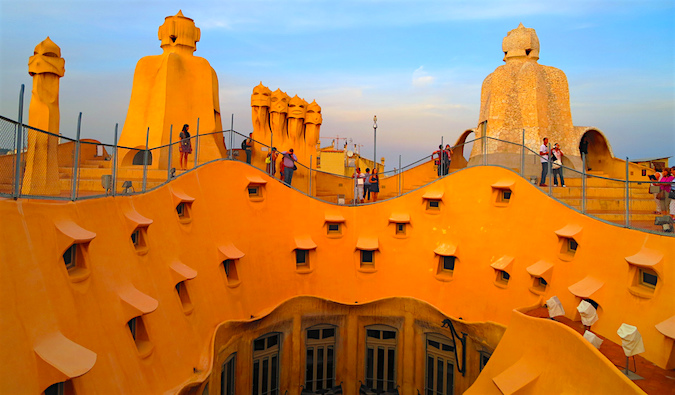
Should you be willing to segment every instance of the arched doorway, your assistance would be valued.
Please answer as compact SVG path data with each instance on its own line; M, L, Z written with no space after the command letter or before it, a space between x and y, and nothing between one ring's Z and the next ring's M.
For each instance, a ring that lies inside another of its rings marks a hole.
M595 129L588 129L582 136L579 146L580 154L583 150L583 145L587 144L586 167L586 171L600 171L607 174L611 173L611 159L613 156L610 148L604 135L599 131Z
M145 150L140 150L138 151L137 151L133 158L132 165L144 165L145 157ZM147 161L147 165L151 165L152 163L152 152L148 150L147 155L148 153Z

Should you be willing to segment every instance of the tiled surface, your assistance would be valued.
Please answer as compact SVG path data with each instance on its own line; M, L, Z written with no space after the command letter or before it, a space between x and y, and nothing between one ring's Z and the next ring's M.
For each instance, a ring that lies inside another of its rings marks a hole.
M665 370L660 368L639 355L630 358L630 370L645 378L642 380L637 380L633 382L649 395L660 395L675 394L675 370ZM620 370L625 367L626 358L621 345L615 343L594 332L603 342L599 350L608 359ZM565 317L556 317L555 320L573 329L583 336L585 330L581 322L573 321ZM544 318L548 319L548 310L544 306L530 311L525 314L532 316Z

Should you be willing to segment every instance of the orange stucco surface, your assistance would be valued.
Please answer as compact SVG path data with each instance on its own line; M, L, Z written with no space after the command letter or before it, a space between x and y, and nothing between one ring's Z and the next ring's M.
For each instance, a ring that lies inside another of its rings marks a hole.
M623 322L638 326L647 348L643 356L663 368L672 360L673 340L655 327L675 315L673 275L675 239L622 228L597 221L561 205L509 170L496 167L469 168L392 200L359 207L336 206L300 194L254 168L236 161L217 161L183 175L164 186L142 195L111 197L65 203L24 199L0 201L1 285L3 301L0 372L0 393L41 392L50 384L70 378L76 392L153 393L178 390L189 384L207 380L213 364L215 327L224 322L262 318L285 301L304 294L344 304L365 303L392 297L415 298L432 306L444 315L472 322L490 321L525 328L512 335L523 349L547 347L553 339L543 336L541 344L528 339L527 321L512 314L513 308L543 304L550 296L557 295L571 320L580 320L575 308L581 300L569 290L589 277L603 284L588 295L599 304L599 320L591 330L620 344L616 331ZM65 361L44 364L35 355L45 347L67 347L97 358L89 371ZM658 273L659 283L652 292L635 284L635 272L645 260ZM533 289L534 278L527 269L541 260L551 263L550 281L544 291ZM452 276L439 274L439 247L451 245L457 259ZM80 243L83 265L68 273L62 254L73 243ZM141 317L149 342L135 345L126 323L134 317ZM555 338L556 346L572 353L592 347L574 336ZM570 228L579 246L573 257L561 252L561 239ZM603 368L597 372L611 384L607 388L627 388L616 372ZM509 256L509 282L499 283L494 264ZM309 267L297 270L294 253L297 247L309 248ZM375 249L373 266L361 267L358 248ZM222 260L235 259L237 282L223 276ZM495 190L508 184L513 193L509 202L497 204ZM328 235L326 220L338 218L343 225L341 236ZM183 280L192 303L187 309L174 288ZM395 219L406 216L406 236L395 235ZM253 181L262 186L261 197L249 198L247 186ZM551 370L568 362L571 357L545 359ZM441 197L440 210L427 210L426 200ZM187 202L187 217L179 218L175 206ZM139 229L143 241L135 248L130 235ZM576 367L581 370L595 369L590 361ZM361 372L355 371L343 380L358 380ZM588 385L602 382L589 375ZM596 357L583 350L589 361Z

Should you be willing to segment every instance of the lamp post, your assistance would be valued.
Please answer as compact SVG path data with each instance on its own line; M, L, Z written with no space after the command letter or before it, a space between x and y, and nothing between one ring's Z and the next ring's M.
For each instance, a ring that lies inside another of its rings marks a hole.
M376 147L376 139L377 121L377 117L376 114L373 118L374 139L374 156L373 158L374 164L373 168L377 168L377 164Z

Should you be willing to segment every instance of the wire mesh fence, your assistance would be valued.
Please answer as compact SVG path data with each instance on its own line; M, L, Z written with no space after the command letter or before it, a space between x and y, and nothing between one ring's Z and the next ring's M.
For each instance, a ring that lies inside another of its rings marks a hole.
M4 118L0 118L0 194L7 195L11 195L14 193L15 185L17 182L16 178L17 160L17 139L19 125ZM20 164L19 168L23 169L23 164Z
M387 171L378 174L378 194L370 193L355 174L357 162L345 156L345 175L321 171L318 158L305 152L305 147L296 147L292 154L289 147L277 150L268 143L251 139L246 135L231 130L195 135L183 140L175 133L166 145L144 149L118 146L85 139L77 140L49 133L0 117L0 196L74 200L106 196L137 194L152 190L212 160L237 160L253 166L273 178L302 193L329 203L344 205L367 204L400 196L467 167L478 166L497 166L509 169L537 187L544 193L575 210L608 223L654 232L666 231L655 222L655 216L669 214L669 199L658 200L655 193L650 193L650 181L630 179L626 165L626 179L618 179L584 171L586 166L563 157L560 165L542 159L539 153L521 144L487 137L465 142L446 150L442 149L409 164ZM213 159L199 149L204 141L221 141L226 149ZM671 184L661 183L665 188Z

